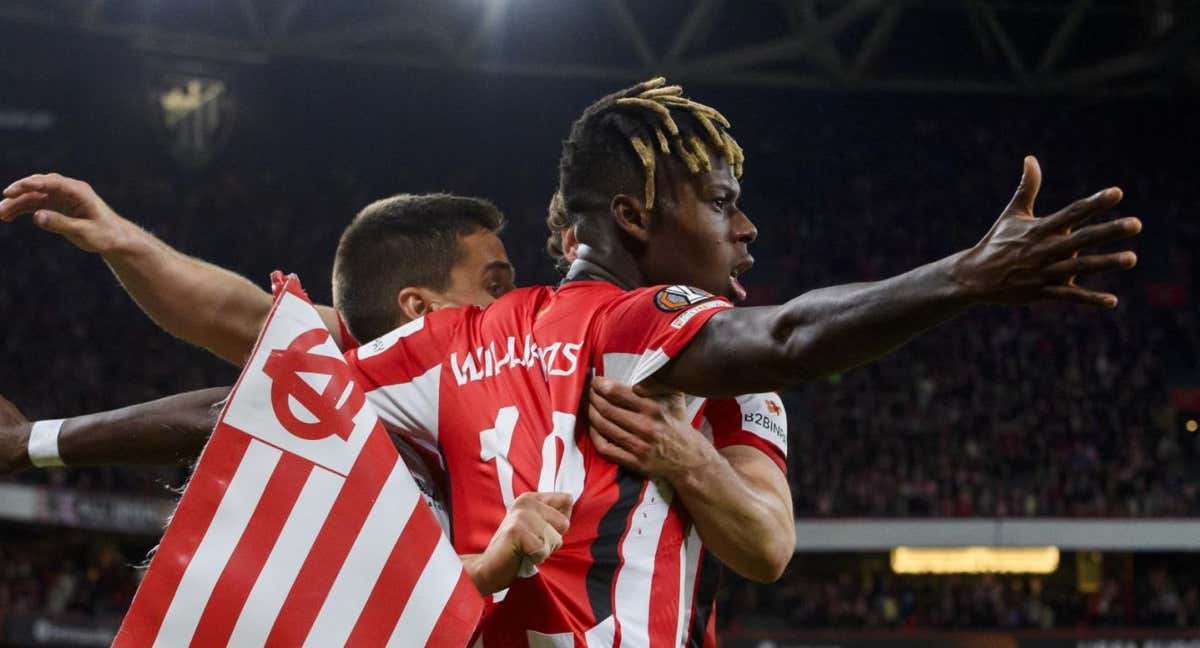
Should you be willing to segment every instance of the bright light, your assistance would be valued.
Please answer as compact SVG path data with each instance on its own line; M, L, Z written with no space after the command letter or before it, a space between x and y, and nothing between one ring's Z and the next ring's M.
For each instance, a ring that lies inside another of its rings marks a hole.
M1027 573L1046 574L1053 573L1058 567L1060 556L1058 547L979 547L918 548L914 547L897 547L891 551L891 565L893 572L901 574L944 574L967 573Z
M1189 419L1185 425L1185 429L1189 432L1196 432L1200 426L1195 419Z

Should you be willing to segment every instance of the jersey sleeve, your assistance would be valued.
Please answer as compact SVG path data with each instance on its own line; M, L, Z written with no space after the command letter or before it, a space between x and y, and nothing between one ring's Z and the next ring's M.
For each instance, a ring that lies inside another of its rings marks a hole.
M689 343L711 317L722 310L732 308L732 303L701 290L683 285L645 287L625 293L611 304L599 329L600 340L596 348L601 355L598 364L603 367L605 376L632 384L644 381L660 369Z
M387 429L427 452L438 453L440 383L444 350L457 327L462 325L463 308L435 312L401 326L385 335L346 353L346 357L367 397Z
M735 399L712 399L707 402L703 414L703 419L711 428L713 445L718 449L738 445L744 445L756 448L772 459L786 475L787 471L787 417L780 398L776 393L743 395Z

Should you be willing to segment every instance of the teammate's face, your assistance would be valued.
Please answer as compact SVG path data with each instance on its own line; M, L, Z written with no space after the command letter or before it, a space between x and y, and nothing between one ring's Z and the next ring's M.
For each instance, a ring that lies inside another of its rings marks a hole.
M694 176L673 161L663 179L671 199L664 202L651 219L642 271L651 283L687 284L738 302L746 298L746 292L736 277L751 267L754 258L748 253L748 245L758 236L755 226L736 204L740 194L740 185L728 164L721 158L715 157L710 172Z
M495 233L488 231L479 231L459 238L462 257L451 269L449 286L443 291L430 291L430 310L468 305L485 306L514 288L515 272L508 258L504 245Z

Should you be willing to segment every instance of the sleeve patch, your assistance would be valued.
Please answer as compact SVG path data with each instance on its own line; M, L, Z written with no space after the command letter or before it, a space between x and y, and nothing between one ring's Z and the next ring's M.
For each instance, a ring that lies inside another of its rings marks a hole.
M725 302L718 300L713 300L696 305L684 312L675 318L671 324L672 328L677 329L681 329L696 315L702 312L716 308L727 308L731 306Z
M741 407L743 430L752 433L775 446L786 456L787 448L787 421L785 412L778 395L772 393L743 396L737 399Z
M713 298L712 294L696 288L680 285L675 285L660 289L654 296L654 303L661 310L665 312L673 312L682 310Z

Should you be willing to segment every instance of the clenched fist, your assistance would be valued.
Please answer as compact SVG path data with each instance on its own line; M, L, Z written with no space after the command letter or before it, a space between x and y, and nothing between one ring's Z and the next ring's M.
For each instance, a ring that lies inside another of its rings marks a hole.
M567 493L528 492L518 496L482 554L461 557L465 567L479 591L486 595L506 588L517 575L526 559L532 565L542 564L562 543L562 536L568 530L573 498Z

